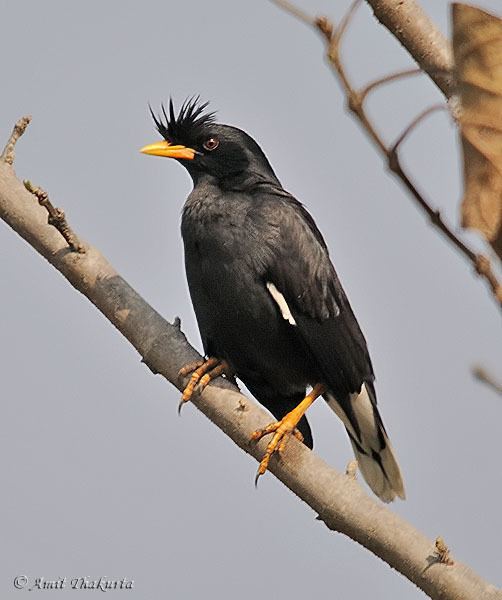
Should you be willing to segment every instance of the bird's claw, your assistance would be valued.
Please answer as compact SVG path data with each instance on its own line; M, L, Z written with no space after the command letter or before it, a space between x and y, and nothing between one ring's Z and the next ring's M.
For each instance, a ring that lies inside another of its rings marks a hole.
M183 392L178 407L178 414L180 414L183 405L190 401L197 387L200 394L211 381L221 375L231 373L227 362L214 357L211 357L206 360L200 359L188 364L181 368L178 374L181 377L186 377L191 373L190 379Z
M255 480L256 486L259 477L265 473L268 467L272 454L276 452L280 454L284 451L288 439L292 435L300 441L303 441L303 437L297 426L306 411L316 399L326 391L326 385L319 383L314 386L309 394L292 410L283 417L280 421L272 423L263 429L255 431L251 436L252 441L260 440L264 436L271 433L275 434L267 446L265 453L260 463Z
M301 442L303 442L303 436L300 431L296 428L296 422L290 418L288 413L281 421L272 423L263 429L256 430L251 436L251 441L257 441L266 435L273 433L274 435L272 439L268 444L257 471L255 479L255 487L260 477L267 471L271 456L276 452L280 455L284 452L288 439L292 435Z
M197 360L187 364L180 369L178 373L179 378L180 377L185 377L189 374L193 372L198 368L202 366L205 362L205 360L203 359L199 359Z

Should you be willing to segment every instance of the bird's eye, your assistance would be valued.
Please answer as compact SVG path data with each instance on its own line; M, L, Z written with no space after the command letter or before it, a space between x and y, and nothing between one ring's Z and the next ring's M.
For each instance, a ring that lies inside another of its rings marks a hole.
M204 149L211 151L215 150L219 145L219 140L218 138L213 136L213 137L208 138L203 144Z

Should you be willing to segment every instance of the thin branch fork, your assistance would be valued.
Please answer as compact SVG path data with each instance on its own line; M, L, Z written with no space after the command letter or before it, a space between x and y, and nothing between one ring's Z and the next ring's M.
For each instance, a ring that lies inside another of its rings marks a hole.
M68 223L64 211L53 206L46 191L33 185L28 179L23 182L26 189L38 199L39 204L45 208L48 214L48 224L53 226L58 230L65 240L72 251L79 253L85 253L85 248L76 235ZM18 140L23 134L31 121L31 116L24 116L17 121L2 153L0 156L0 161L8 165L12 166L15 158L15 146Z
M44 207L48 213L48 224L54 226L61 234L67 243L71 250L80 253L85 253L85 248L76 235L68 223L64 211L61 209L53 206L46 191L38 187L35 187L29 180L25 180L24 183L25 188L37 198L40 205Z
M359 91L353 87L346 73L341 56L341 42L355 12L363 0L355 0L337 27L325 16L313 18L300 11L287 0L271 0L276 4L308 24L316 28L323 36L327 45L327 58L345 93L349 110L352 112L384 158L390 171L394 173L409 192L416 203L427 215L432 225L440 231L464 256L472 265L476 273L487 282L497 303L502 307L502 283L498 280L488 258L471 250L456 234L450 226L446 224L440 212L429 203L400 163L398 150L403 142L419 122L438 108L433 107L422 112L406 129L392 146L387 145L370 119L365 109L365 102L369 93L381 85L394 81L400 77L399 73L392 74L372 82ZM417 74L417 69L410 69L402 72L401 77ZM430 76L438 76L436 67L429 67ZM413 2L400 1L398 5L418 6Z
M29 124L31 120L31 116L24 116L17 121L14 127L10 137L0 157L0 161L2 161L12 166L15 156L14 151L17 140L21 137L24 132Z
M453 566L439 560L438 547L406 521L366 494L353 478L353 469L348 469L348 475L338 473L297 440L291 438L281 460L271 459L269 470L292 491L309 505L329 529L343 533L361 544L401 573L435 600L502 600L502 592L484 581L468 567L456 561ZM150 370L163 376L180 390L184 390L187 381L180 381L178 374L182 366L202 358L189 344L180 329L179 318L172 325L163 319L115 270L95 247L85 243L86 253L62 252L68 246L60 231L47 225L46 209L42 209L16 177L10 164L0 160L0 217L56 268L75 288L86 296L137 350ZM239 393L228 381L220 379L212 383L200 394L192 396L192 403L198 408L242 449L260 462L267 442L250 443L251 433L267 426L270 420L268 413Z

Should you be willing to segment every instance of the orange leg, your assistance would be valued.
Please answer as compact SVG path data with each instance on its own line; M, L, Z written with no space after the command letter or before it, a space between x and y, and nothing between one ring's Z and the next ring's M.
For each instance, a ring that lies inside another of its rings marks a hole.
M183 392L181 400L178 409L179 413L183 405L190 400L197 386L200 392L214 379L223 374L231 376L231 370L227 362L210 356L207 360L202 360L195 361L184 366L179 372L179 376L185 377L191 373L190 379Z
M276 452L282 453L290 436L293 435L302 442L303 437L296 427L301 418L316 399L326 391L326 386L323 384L316 384L308 395L291 411L283 417L280 421L272 423L265 428L254 432L250 439L254 441L260 440L265 435L273 433L273 437L267 447L264 455L260 463L255 480L255 485L260 476L264 474L268 467L271 456Z

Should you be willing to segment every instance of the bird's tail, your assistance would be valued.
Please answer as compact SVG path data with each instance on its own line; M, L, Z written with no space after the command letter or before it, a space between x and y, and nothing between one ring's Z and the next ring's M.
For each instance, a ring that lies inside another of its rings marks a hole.
M405 492L400 469L377 408L374 391L371 384L363 384L360 394L352 394L347 401L346 409L339 403L331 393L327 393L325 397L329 405L344 423L352 445L359 469L371 489L383 502L391 502L397 496L405 500Z

